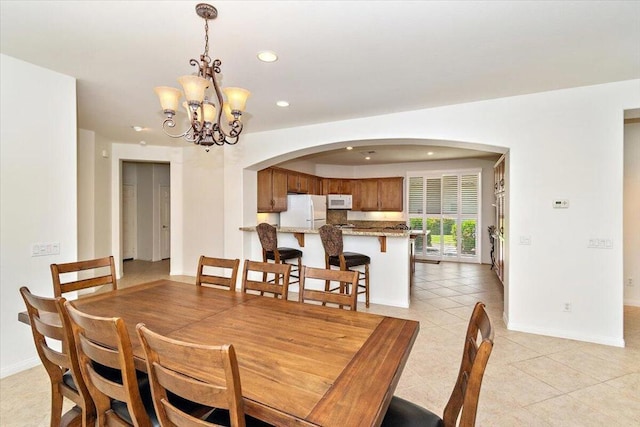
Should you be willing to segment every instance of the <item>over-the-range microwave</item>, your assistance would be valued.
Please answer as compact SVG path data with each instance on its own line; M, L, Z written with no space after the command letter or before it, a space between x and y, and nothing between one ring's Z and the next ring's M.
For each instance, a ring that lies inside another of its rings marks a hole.
M352 195L336 194L328 194L327 197L327 209L352 209Z

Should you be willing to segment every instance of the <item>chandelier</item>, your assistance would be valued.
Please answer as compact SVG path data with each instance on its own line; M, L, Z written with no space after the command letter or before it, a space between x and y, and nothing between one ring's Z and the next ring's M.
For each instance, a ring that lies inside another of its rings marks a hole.
M165 134L173 138L183 138L189 142L206 147L207 152L212 145L236 144L243 127L240 119L250 92L245 89L234 87L228 87L221 90L215 76L220 73L221 60L217 59L212 61L208 54L209 49L208 20L217 18L217 9L210 5L202 3L196 6L196 13L205 20L205 40L204 53L200 55L200 61L193 59L189 60L190 65L198 67L198 75L188 75L177 78L178 82L182 85L183 91L172 87L161 86L154 89L159 98L164 113L166 117L162 124ZM186 100L182 105L186 109L189 120L189 128L181 134L173 134L168 131L176 126L174 118L183 93ZM224 131L221 121L223 110L228 123L228 130ZM223 100L222 91L226 97L226 101ZM210 95L215 95L214 103Z

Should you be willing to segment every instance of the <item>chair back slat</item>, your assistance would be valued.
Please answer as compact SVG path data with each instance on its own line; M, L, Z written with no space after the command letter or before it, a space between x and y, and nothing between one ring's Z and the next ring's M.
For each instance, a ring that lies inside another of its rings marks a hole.
M229 259L208 257L204 256L200 256L196 280L196 285L200 286L204 284L224 287L235 292L236 288L236 283L240 260L238 259ZM217 275L206 273L212 269L216 269L220 272Z
M258 291L262 296L266 292L272 294L275 298L279 297L285 300L288 298L288 290L290 279L291 264L285 264L262 262L245 260L242 281L242 292L253 291ZM251 273L262 276L262 279L253 279L249 277ZM273 281L267 280L270 273L275 276Z
M193 426L214 425L196 418L171 404L168 398L168 392L205 406L228 410L231 426L236 427L245 427L244 405L242 395L239 370L233 345L212 346L183 342L166 337L150 330L144 324L139 324L136 329L146 357L147 368L151 384L154 404L161 425Z
M54 296L60 296L64 293L101 286L111 285L111 289L117 289L117 285L115 265L113 256L68 263L54 264L50 266L54 287ZM95 277L76 280L63 281L62 275L69 273L81 273L89 270L95 270ZM106 274L101 273L106 269Z

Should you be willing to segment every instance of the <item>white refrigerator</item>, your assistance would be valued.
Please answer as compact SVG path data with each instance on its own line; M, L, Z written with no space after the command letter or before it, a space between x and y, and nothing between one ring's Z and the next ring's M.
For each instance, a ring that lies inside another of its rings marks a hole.
M316 229L326 224L326 196L316 195L287 195L287 210L280 213L280 227L294 227L312 229Z

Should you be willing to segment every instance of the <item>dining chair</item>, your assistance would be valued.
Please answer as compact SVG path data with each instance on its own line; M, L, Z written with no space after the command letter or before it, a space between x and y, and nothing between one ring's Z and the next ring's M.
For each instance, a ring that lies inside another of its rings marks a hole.
M290 277L294 279L289 282L297 284L302 267L302 260L303 252L298 249L287 247L278 247L277 236L277 229L273 225L266 223L259 223L256 228L262 248L263 262L267 262L272 259L275 263L287 263L288 260L297 260L292 266Z
M196 286L207 285L212 285L216 287L224 287L235 293L236 287L237 276L240 260L238 259L230 259L207 257L202 255L199 260L196 281ZM217 269L215 274L210 270L214 268ZM209 274L205 273L209 270Z
M268 424L249 416L245 415L240 376L237 359L233 345L212 346L185 342L169 338L150 330L141 322L136 328L145 356L155 409L161 426L177 426L188 427L221 425L235 427L256 426L268 426ZM208 408L204 416L196 416L171 403L171 395L193 402Z
M55 427L80 423L84 427L95 425L96 410L92 399L81 373L75 348L75 342L70 327L61 314L66 300L62 297L50 298L33 295L27 287L21 287L20 291L26 306L36 349L43 365L48 374L51 385L51 405L50 426ZM63 414L63 402L65 397L75 403L75 407Z
M272 294L275 298L279 297L287 301L291 266L290 264L275 264L273 263L245 260L243 271L242 284L242 292L246 293L250 290L255 291L259 291L261 296L266 292ZM249 276L261 274L262 280L254 280ZM274 274L275 280L267 280L270 274Z
M362 278L359 279L356 294L365 294L365 306L369 308L369 273L370 257L364 254L353 252L344 252L343 247L343 235L342 230L335 226L327 224L319 228L320 237L325 253L325 268L330 269L333 265L343 271L347 270L360 271L356 268L362 268ZM340 288L329 289L329 284L327 281L327 286L325 290L332 291L339 290Z
M382 427L398 427L429 426L452 427L458 425L462 427L473 427L475 423L481 385L486 366L493 347L494 330L483 303L478 302L475 306L468 325L460 368L456 383L444 410L443 418L428 410L396 396L392 397L389 407L382 423Z
M320 302L324 305L328 303L337 304L341 309L345 306L353 311L357 311L357 294L356 292L358 281L359 272L349 270L345 271L315 268L303 266L300 283L299 302L313 301ZM340 293L324 290L309 289L308 285L311 280L319 280L324 281L326 290L326 282L340 282L340 286L344 289ZM348 292L348 288L345 284L351 285L351 293Z
M54 296L60 296L64 293L101 286L105 286L110 285L111 290L117 289L117 284L114 260L113 256L76 262L53 264L50 266L54 287ZM94 276L90 278L66 281L63 284L61 275L69 273L82 273L90 270L93 270ZM104 270L108 269L108 273Z
M110 425L146 427L158 425L146 377L141 384L135 367L131 341L123 319L118 317L109 318L90 315L75 308L70 300L64 303L75 341L81 372L96 407L98 426ZM97 369L96 366L106 367L111 374L106 376L102 369Z

